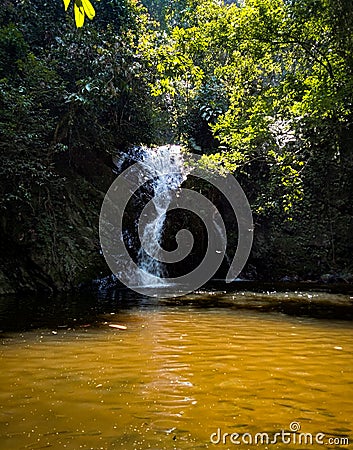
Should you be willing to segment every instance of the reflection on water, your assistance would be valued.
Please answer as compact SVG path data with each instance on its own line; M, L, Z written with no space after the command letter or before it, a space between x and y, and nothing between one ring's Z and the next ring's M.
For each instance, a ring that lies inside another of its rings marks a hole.
M302 432L315 433L321 432L331 436L348 436L353 443L353 327L351 321L332 320L282 313L290 297L294 301L303 298L303 305L322 303L335 314L337 305L351 305L351 297L313 293L271 294L261 293L236 293L211 292L195 294L176 300L138 299L132 294L120 293L113 299L102 299L97 303L89 301L84 307L78 299L75 307L68 301L62 304L61 316L57 314L57 307L31 306L27 312L33 325L43 328L4 332L2 336L0 386L0 448L8 450L51 448L56 449L160 449L241 448L231 443L215 445L210 443L210 435L219 428L224 432L250 433L267 432L272 435L295 421L300 423ZM307 446L277 444L269 448L323 448L319 445ZM109 327L113 324L127 326L126 330ZM353 448L332 444L324 448ZM49 320L44 325L41 307ZM7 303L6 310L9 317L11 308Z

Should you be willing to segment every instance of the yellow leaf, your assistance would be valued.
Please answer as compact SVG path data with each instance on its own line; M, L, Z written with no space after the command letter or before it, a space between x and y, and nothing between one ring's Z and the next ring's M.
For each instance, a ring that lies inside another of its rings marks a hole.
M88 18L91 20L93 19L95 15L95 11L90 1L88 0L82 0L82 4L85 12Z
M75 20L77 28L83 27L85 14L81 1L81 6L78 6L75 0L74 9Z
M65 8L65 12L67 10L71 0L63 0Z

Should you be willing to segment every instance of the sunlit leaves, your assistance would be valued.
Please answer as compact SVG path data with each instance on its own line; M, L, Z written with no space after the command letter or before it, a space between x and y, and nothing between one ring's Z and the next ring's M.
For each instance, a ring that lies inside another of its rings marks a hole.
M326 0L299 0L295 2L280 0L248 0L239 7L235 4L227 5L211 0L204 0L193 4L192 13L186 13L186 24L172 27L166 39L154 55L158 75L152 87L153 95L168 94L178 99L175 103L183 122L190 127L193 120L191 115L196 113L199 121L207 122L214 135L225 149L209 157L207 162L236 170L251 173L255 162L266 175L267 198L257 207L281 208L287 213L303 195L303 176L310 151L310 142L315 133L315 125L330 127L333 120L344 122L350 116L353 80L347 67L347 53L343 39L338 42L333 27L337 25L333 20ZM218 87L217 96L208 86ZM190 139L193 148L197 148L197 143Z

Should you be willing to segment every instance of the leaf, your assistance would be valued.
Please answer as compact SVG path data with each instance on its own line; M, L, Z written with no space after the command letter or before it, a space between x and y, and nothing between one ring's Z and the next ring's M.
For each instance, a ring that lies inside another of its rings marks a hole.
M81 6L78 6L77 3L79 2L75 1L74 8L75 21L76 23L77 28L83 27L85 14L81 1Z
M67 11L69 5L71 0L63 0L65 8L65 11Z
M85 12L88 18L91 20L93 19L95 15L95 11L90 1L88 0L82 0L82 4Z

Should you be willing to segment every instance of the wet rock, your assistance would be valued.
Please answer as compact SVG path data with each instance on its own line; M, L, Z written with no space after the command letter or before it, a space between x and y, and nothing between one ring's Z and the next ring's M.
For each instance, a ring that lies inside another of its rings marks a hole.
M320 278L321 282L329 284L334 283L349 283L353 282L353 275L349 274L348 274L326 273L328 274L323 274Z
M283 277L279 280L282 282L297 282L299 281L299 277L296 275L287 275Z

